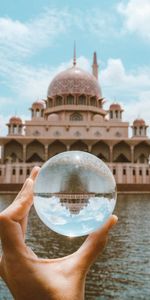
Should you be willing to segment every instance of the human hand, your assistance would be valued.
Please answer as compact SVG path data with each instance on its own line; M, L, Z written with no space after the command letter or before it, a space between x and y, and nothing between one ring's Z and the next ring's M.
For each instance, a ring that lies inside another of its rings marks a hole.
M95 260L98 254L102 252L106 244L108 237L108 233L112 226L116 224L117 220L117 216L111 216L105 225L100 229L89 235L81 247L74 253L66 257L55 259L42 259L37 257L33 252L25 243L25 236L28 214L33 202L33 187L34 181L39 171L39 167L35 167L32 171L30 176L26 181L22 189L12 204L0 214L0 234L3 252L0 263L0 275L6 283L15 299L20 300L84 300L84 295L85 281L86 275L91 265Z

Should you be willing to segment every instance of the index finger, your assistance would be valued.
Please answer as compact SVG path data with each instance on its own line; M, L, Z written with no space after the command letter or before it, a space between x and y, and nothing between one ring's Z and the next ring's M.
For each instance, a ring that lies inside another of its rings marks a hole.
M34 167L31 173L29 178L27 178L21 190L12 204L3 211L1 212L0 217L6 217L15 221L19 221L23 219L28 213L33 202L33 187L34 181L38 173L40 168L38 167Z
M33 190L34 178L35 180L37 173L38 175L39 168L35 167L32 171L30 176L26 181L22 189L18 195L13 203L0 214L0 233L2 244L3 251L6 253L20 253L25 251L26 247L24 241L24 233L27 221L27 216L33 201Z

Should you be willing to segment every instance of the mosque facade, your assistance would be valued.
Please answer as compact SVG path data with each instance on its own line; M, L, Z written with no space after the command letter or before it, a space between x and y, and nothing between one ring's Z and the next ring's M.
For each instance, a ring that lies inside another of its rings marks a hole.
M7 124L8 130L8 135L4 137L0 137L1 155L0 168L0 184L22 184L28 176L34 165L41 165L49 158L63 151L76 150L86 151L93 154L103 160L110 168L116 180L117 184L150 184L150 170L149 166L150 148L150 140L147 135L147 125L143 119L135 119L132 125L132 136L129 138L129 123L122 120L123 110L119 103L112 103L107 111L104 107L105 103L99 83L98 78L98 66L96 53L94 53L93 59L92 72L89 73L79 68L76 64L76 58L74 54L73 66L55 76L48 88L47 99L43 100L35 101L30 108L31 114L31 119L23 122L20 117L12 116Z

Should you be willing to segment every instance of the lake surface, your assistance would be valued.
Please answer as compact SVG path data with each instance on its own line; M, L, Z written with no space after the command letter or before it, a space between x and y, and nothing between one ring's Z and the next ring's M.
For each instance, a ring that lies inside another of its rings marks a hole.
M150 195L141 195L119 195L115 212L119 218L118 224L113 230L110 235L109 242L102 256L100 256L92 267L88 275L86 283L86 300L130 300L137 299L150 300ZM38 218L33 207L30 214L27 236L27 243L40 257L51 258L61 257L69 254L76 250L82 243L85 238L76 238L72 239L66 238L55 233L46 228ZM0 300L8 300L13 299L3 281L0 279ZM13 200L14 196L10 195L4 196L0 195L0 211L4 209Z

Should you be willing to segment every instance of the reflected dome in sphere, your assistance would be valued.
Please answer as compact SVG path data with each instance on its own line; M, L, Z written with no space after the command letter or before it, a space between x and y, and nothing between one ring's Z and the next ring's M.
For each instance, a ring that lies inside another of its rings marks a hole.
M80 236L88 234L92 232L104 224L113 211L116 203L116 184L113 176L107 165L94 155L80 151L66 151L51 158L43 165L36 180L34 188L34 205L38 215L45 224L51 229L60 234L68 236Z

